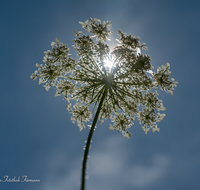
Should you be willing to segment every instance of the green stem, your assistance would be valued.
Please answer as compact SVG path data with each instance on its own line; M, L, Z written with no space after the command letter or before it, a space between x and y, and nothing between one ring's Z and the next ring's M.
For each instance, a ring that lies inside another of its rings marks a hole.
M83 161L82 168L82 173L81 186L81 190L84 190L85 188L85 179L86 167L87 159L89 151L91 141L94 129L95 129L95 126L98 119L99 114L103 104L103 102L106 96L108 88L106 86L105 89L98 107L93 121L88 137L85 149Z

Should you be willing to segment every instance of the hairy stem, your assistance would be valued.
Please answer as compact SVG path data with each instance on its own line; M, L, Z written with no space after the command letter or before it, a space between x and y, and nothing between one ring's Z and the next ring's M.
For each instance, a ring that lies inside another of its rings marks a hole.
M104 92L102 96L98 107L93 121L88 137L85 149L83 161L82 168L82 173L81 186L81 190L84 190L85 188L85 179L86 167L87 159L89 151L91 141L94 129L95 129L95 126L97 122L100 111L107 93L107 88L106 86Z

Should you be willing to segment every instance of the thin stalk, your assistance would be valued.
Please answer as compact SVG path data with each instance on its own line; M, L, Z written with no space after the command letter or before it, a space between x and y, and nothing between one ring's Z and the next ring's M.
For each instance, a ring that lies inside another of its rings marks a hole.
M85 180L86 176L85 178L86 169L87 157L88 157L89 149L93 133L93 132L95 128L95 126L97 122L99 114L103 104L103 102L106 96L108 88L106 86L104 92L102 96L98 107L93 121L88 137L85 149L83 161L82 168L82 173L81 186L81 190L84 190L85 188Z

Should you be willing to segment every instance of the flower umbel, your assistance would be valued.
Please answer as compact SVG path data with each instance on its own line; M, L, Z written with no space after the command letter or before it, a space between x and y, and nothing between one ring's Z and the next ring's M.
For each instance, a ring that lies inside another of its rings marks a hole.
M81 32L75 31L75 36L78 38L74 40L74 47L80 57L77 61L70 57L69 52L69 48L57 39L51 43L52 49L44 52L44 65L36 63L37 70L30 76L34 80L39 79L39 84L45 83L44 87L48 91L52 85L56 88L56 96L64 95L67 101L76 100L76 105L71 108L72 117L72 121L77 123L84 128L84 123L92 119L91 113L88 109L90 105L97 106L100 101L105 88L107 88L107 93L105 97L102 109L100 111L101 124L104 119L110 119L115 123L114 126L117 126L116 120L111 118L117 118L121 113L130 123L121 127L117 127L113 130L127 131L133 123L133 117L137 117L144 125L143 127L154 130L155 124L163 119L164 115L159 118L158 112L166 110L163 106L162 101L157 98L158 94L156 90L159 86L163 90L171 94L178 83L172 77L170 80L169 62L164 66L158 67L157 73L152 72L153 67L150 63L151 59L149 55L137 53L137 49L147 49L146 44L141 44L139 37L127 35L118 29L119 40L120 44L116 46L110 53L109 46L103 42L109 38L111 25L111 21L103 22L99 20L90 18L90 21L79 22L84 29L97 37L97 42L94 41L90 35L85 35ZM84 115L84 119L79 119L75 117L75 113L88 112L88 114ZM112 66L108 66L108 60L112 62ZM146 75L150 70L152 76ZM77 107L81 102L82 106Z
M89 146L97 120L101 123L106 119L110 119L113 123L109 128L111 130L116 130L122 133L124 137L130 138L131 134L128 130L134 123L136 116L142 125L142 128L146 135L151 128L153 132L161 130L157 126L157 122L160 122L166 115L159 112L165 110L162 101L158 99L158 95L157 88L159 87L163 90L171 94L179 82L170 77L171 73L169 70L170 66L167 62L165 66L158 67L156 74L152 70L151 59L149 55L141 54L142 49L147 50L146 43L140 44L140 38L131 35L127 35L118 29L118 34L121 38L116 41L121 42L111 52L108 45L104 42L109 39L111 25L111 21L103 22L99 20L90 18L90 19L79 23L90 35L86 35L81 32L75 31L74 47L80 59L76 60L70 57L69 48L57 39L51 43L52 49L44 52L44 65L36 63L37 70L31 75L31 79L35 80L39 77L39 84L43 84L44 88L48 91L52 86L56 88L56 96L64 95L64 97L67 101L67 109L72 115L72 123L76 122L81 131L85 127L85 123L92 119L92 113L96 110L95 115L86 146ZM84 156L82 186L82 190L84 189L84 180L87 156L89 149L85 151ZM96 41L92 38L96 36ZM92 111L90 111L92 105Z

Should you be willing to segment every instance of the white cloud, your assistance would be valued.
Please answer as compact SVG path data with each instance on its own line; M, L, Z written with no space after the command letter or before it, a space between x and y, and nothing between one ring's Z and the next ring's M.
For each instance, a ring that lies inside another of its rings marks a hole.
M103 190L101 189L107 190L111 189L120 190L127 187L145 189L151 185L156 183L160 179L164 177L167 170L170 164L170 158L167 156L159 154L150 157L150 165L146 166L145 164L138 164L133 161L131 165L129 161L128 163L129 157L128 150L126 147L126 140L120 136L105 139L102 143L95 147L96 149L92 148L90 152L90 158L88 159L89 167L87 171L89 175L86 183L87 189ZM76 167L81 165L81 159L79 158L75 159L73 163L70 164L70 168L66 164L66 155L61 155L64 153L57 153L57 155L60 154L60 156L55 156L53 160L55 160L48 163L51 164L49 173L51 173L46 180L45 187L43 187L43 190L52 190L57 189L61 190L68 189L72 190L79 189L80 183L81 171L80 167ZM64 170L68 170L68 172L64 175L57 176L56 167L60 167L62 165ZM65 159L61 159L62 156Z
M146 188L150 185L157 182L161 178L164 176L168 166L170 165L170 158L167 156L158 154L150 158L151 162L150 166L139 165L133 161L131 165L128 162L128 151L126 148L125 142L123 138L115 137L111 139L104 140L104 143L100 145L102 147L100 151L92 151L91 155L91 159L89 161L89 165L90 167L88 171L90 177L88 181L90 188L88 189L94 189L99 190L104 189L104 190L113 188L117 190L127 186L129 187Z
M81 159L74 160L72 163L68 163L72 161L67 155L67 153L60 150L55 150L55 151L50 154L52 155L48 155L48 158L46 167L47 167L45 180L43 184L42 190L53 190L57 189L61 190L68 189L72 190L79 189L80 183L80 178L81 174L80 173L81 169L79 171L79 167L76 166L81 166L81 162L80 164Z
M62 190L67 189L74 190L79 189L80 173L81 172L77 170L73 170L73 168L68 175L60 177L61 178L55 177L57 176L48 179L44 184L45 185L41 188L44 190L53 190L57 189Z

